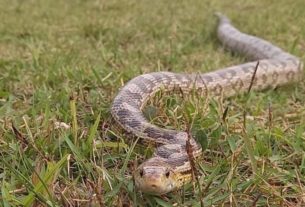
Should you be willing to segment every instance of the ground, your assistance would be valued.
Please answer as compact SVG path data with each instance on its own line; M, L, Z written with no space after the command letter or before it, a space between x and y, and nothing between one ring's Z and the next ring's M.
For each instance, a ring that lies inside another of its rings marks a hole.
M305 60L305 2L301 0L216 1L202 0L178 1L94 0L87 1L27 0L0 0L0 182L0 206L7 206L69 206L268 206L305 206L305 118L305 82L262 92L253 92L224 100L205 100L201 97L162 96L151 101L144 111L157 124L167 127L182 129L191 128L200 140L204 149L204 157L196 163L200 179L186 186L182 190L160 197L143 195L133 187L132 170L153 153L153 146L139 143L129 134L116 127L109 110L112 102L120 87L132 78L140 74L161 70L190 73L205 72L241 63L246 61L243 56L225 51L216 38L217 19L212 13L219 11L227 15L240 30L266 39L295 55Z

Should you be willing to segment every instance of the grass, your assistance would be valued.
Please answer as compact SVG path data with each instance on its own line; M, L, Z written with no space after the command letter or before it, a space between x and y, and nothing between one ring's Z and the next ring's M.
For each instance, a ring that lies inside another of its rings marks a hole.
M111 102L122 85L139 74L163 70L181 72L205 72L247 61L242 56L225 52L215 37L216 19L213 13L219 11L229 16L234 24L243 31L265 38L305 60L305 17L303 0L240 1L201 1L197 0L185 1L116 1L71 1L0 0L0 7L0 166L0 206L113 206L200 206L200 199L205 206L305 206L305 118L305 86L303 82L294 85L262 92L252 92L247 96L237 96L225 101L215 100L207 101L200 97L160 96L152 100L145 110L155 123L167 127L186 130L191 124L205 149L203 159L198 162L200 188L187 185L180 191L161 197L144 195L134 189L132 178L133 169L152 154L154 147L141 144L116 127L109 112Z

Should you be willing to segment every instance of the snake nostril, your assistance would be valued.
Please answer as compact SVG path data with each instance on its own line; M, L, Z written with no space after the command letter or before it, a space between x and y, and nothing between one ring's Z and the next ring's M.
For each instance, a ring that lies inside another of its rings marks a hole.
M168 179L170 175L170 172L168 170L165 175Z
M142 171L141 169L139 173L141 178L142 176L143 178L144 173L143 169Z

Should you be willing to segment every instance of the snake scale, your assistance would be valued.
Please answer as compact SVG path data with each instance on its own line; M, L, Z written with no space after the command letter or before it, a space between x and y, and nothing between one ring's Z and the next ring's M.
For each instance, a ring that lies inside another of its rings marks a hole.
M234 66L203 74L182 74L167 72L155 72L138 76L129 81L119 92L115 98L112 105L111 110L112 115L119 125L136 136L145 139L151 140L159 144L152 157L144 162L135 170L134 175L136 187L140 190L147 193L161 195L180 188L184 184L192 180L192 170L190 162L190 157L186 150L187 139L191 147L194 159L202 154L201 146L191 137L186 132L166 129L152 124L143 116L142 109L148 100L154 96L159 90L171 92L179 88L184 94L194 90L198 92L202 95L217 96L221 95L227 97L246 92L251 85L253 90L262 90L268 88L274 88L289 83L300 81L303 73L303 64L298 58L288 53L266 41L257 37L248 35L241 32L231 25L230 20L225 16L217 14L219 21L217 31L218 37L225 47L235 52L241 53L253 61L243 64Z

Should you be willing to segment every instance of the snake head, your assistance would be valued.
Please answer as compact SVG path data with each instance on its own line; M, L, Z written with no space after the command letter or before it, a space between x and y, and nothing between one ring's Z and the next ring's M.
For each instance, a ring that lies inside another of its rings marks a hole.
M178 185L177 185L175 172L173 170L170 166L158 158L151 158L139 166L134 173L134 178L137 189L145 193L157 195L160 195L165 194L174 190L177 189Z

